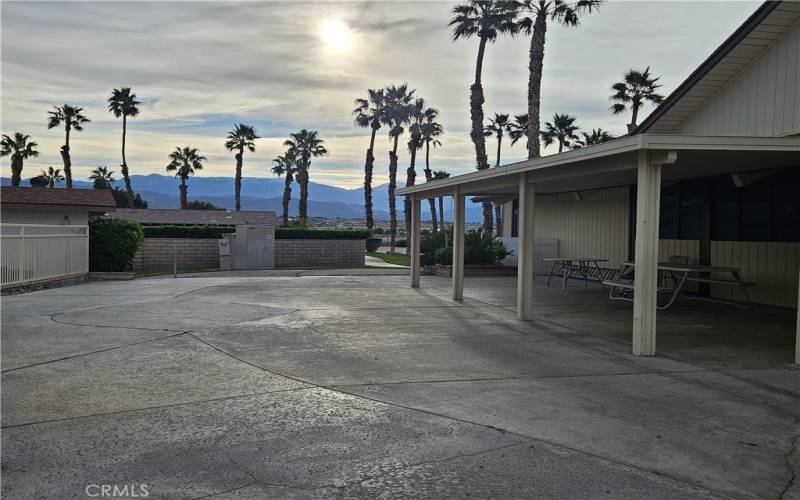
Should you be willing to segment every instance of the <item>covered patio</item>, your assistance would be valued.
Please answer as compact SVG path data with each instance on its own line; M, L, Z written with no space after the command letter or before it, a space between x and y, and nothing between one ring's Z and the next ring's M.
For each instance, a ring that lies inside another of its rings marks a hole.
M461 301L464 296L464 210L466 196L503 199L514 195L518 200L518 227L517 278L515 285L515 312L519 320L539 319L539 306L536 300L538 286L534 286L534 224L536 195L574 193L579 197L583 193L617 187L631 186L635 193L635 209L631 209L632 257L636 264L632 308L609 303L607 293L596 294L607 310L627 311L629 321L632 315L631 348L634 355L651 356L656 353L659 249L659 212L661 205L662 184L688 179L727 175L736 176L738 182L747 183L781 169L796 169L800 163L800 137L723 137L680 135L639 134L598 145L405 188L397 192L412 199L411 268L411 287L420 287L420 208L422 200L440 196L452 196L454 209L452 300ZM686 313L680 321L684 328L698 328L709 323ZM744 312L743 321L757 321L762 311L758 309ZM799 338L800 323L792 322L787 327ZM723 332L725 327L711 322L707 328L713 332ZM800 343L795 342L795 362L800 362ZM730 310L709 313L713 315L730 315ZM798 289L796 270L793 278L794 290ZM563 319L573 313L568 309L563 312Z

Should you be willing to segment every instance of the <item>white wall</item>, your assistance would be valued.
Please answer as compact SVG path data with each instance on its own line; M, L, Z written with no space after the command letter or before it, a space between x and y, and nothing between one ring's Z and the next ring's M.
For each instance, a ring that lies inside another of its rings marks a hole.
M800 133L800 22L796 24L778 39L759 57L737 75L702 107L685 121L674 133L681 134L727 136L783 136Z
M75 225L86 225L88 222L88 208L83 208L70 206L50 205L18 205L3 205L0 209L0 220L4 223L22 224Z

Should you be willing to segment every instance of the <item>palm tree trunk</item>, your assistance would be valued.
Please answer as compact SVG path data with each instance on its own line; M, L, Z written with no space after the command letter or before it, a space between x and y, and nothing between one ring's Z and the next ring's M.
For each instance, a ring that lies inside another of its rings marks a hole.
M413 144L410 152L410 164L407 170L406 186L412 186L415 184L416 174L415 168L416 156L416 150L417 152L416 144ZM407 239L410 238L411 232L411 200L409 196L404 196L404 216ZM410 255L410 245L406 244L406 255Z
M308 184L309 180L308 171L308 166L303 159L300 166L300 169L298 173L298 181L300 185L299 214L300 219L303 224L307 223L308 217Z
M398 160L396 152L398 145L398 136L394 136L393 148L389 154L389 178L388 193L389 201L390 223L390 253L395 251L397 227L396 198L395 194L396 186L397 166Z
M282 202L282 227L288 227L289 219L289 208L291 196L291 183L293 179L291 172L287 170L285 178L285 183Z
M502 136L498 136L497 150L496 157L496 167L500 167L501 156L501 152Z
M476 156L476 166L479 171L489 167L486 152L484 131L483 127L484 117L483 111L484 97L481 81L483 60L487 41L485 37L481 36L476 64L475 81L471 87L470 101L471 127L471 137L475 148ZM493 218L491 204L483 203L484 218L483 224L485 233L492 234Z
M188 205L188 187L186 183L186 178L181 176L180 191L180 205L183 210L187 209Z
M539 11L536 17L531 38L529 57L528 107L527 140L528 159L535 158L541 156L539 139L540 123L540 98L546 31L546 12Z
M436 201L433 197L428 199L431 215L432 229L433 233L438 233L438 225L436 209ZM426 142L425 165L426 165L424 171L427 183L432 180L432 172L430 168L430 142Z
M502 203L496 201L494 205L495 210L496 228L496 236L502 236Z
M445 229L445 225L444 204L444 197L440 195L439 200L439 207L440 223L442 231L446 230Z
M121 169L125 183L126 193L129 208L134 208L134 196L131 184L125 153L127 120L126 119L127 115L123 114L122 150L122 162Z
M632 133L637 126L638 112L640 104L636 102L633 102L631 108L632 106L632 117L631 122L628 126L628 133Z
M236 161L235 178L235 211L241 211L241 179L242 175L243 155L243 147L240 147L239 151L235 156Z
M558 153L562 153L563 151L564 143L563 139L559 139L559 146Z
M64 166L64 171L66 182L66 189L72 189L73 185L72 178L71 166L70 149L69 143L70 135L70 127L66 125L65 130L65 145L61 149L61 155L63 160Z
M11 165L12 171L11 185L14 187L19 187L21 182L21 175L23 168L23 160L15 155L12 159Z
M365 164L364 192L365 202L365 220L367 229L372 230L374 226L372 191L372 184L374 164L374 145L377 129L373 127L372 128L369 150L367 150Z

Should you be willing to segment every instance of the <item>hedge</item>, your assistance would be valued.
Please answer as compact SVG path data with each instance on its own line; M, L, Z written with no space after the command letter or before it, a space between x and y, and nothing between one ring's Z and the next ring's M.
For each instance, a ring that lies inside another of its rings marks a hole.
M235 226L207 225L185 226L167 225L163 226L144 226L144 238L205 238L220 239L223 234L235 232ZM365 229L326 229L304 228L276 228L275 239L338 239L342 240L363 239L369 238L370 232Z
M132 270L134 257L137 251L142 244L144 236L142 226L136 222L119 219L92 218L89 222L89 265L90 271L101 272L120 272Z

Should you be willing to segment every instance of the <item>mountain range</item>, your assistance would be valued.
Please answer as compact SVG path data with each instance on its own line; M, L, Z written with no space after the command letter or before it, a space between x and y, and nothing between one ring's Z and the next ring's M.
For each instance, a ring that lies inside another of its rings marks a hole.
M349 189L313 182L309 182L309 216L331 218L364 218L364 188ZM284 181L277 178L243 178L242 182L241 201L243 210L271 210L281 215ZM132 187L148 202L149 208L179 208L178 188L180 182L176 177L157 174L131 176ZM189 182L189 199L206 201L227 209L234 209L234 177L192 177ZM374 216L376 220L389 220L388 193L388 184L373 186L373 198ZM467 222L479 222L482 218L482 212L479 205L468 204L466 215ZM296 216L298 209L299 187L295 182L292 187L292 199L290 205L290 216ZM397 197L398 218L402 220L403 214L403 197ZM89 182L75 180L73 185L77 188L89 188L93 185ZM430 215L427 203L422 203L422 219L429 219ZM445 216L447 220L453 220L449 209L450 201L445 200ZM2 185L10 185L10 179L2 177ZM118 181L117 185L121 187L123 182ZM403 186L398 182L398 188Z

